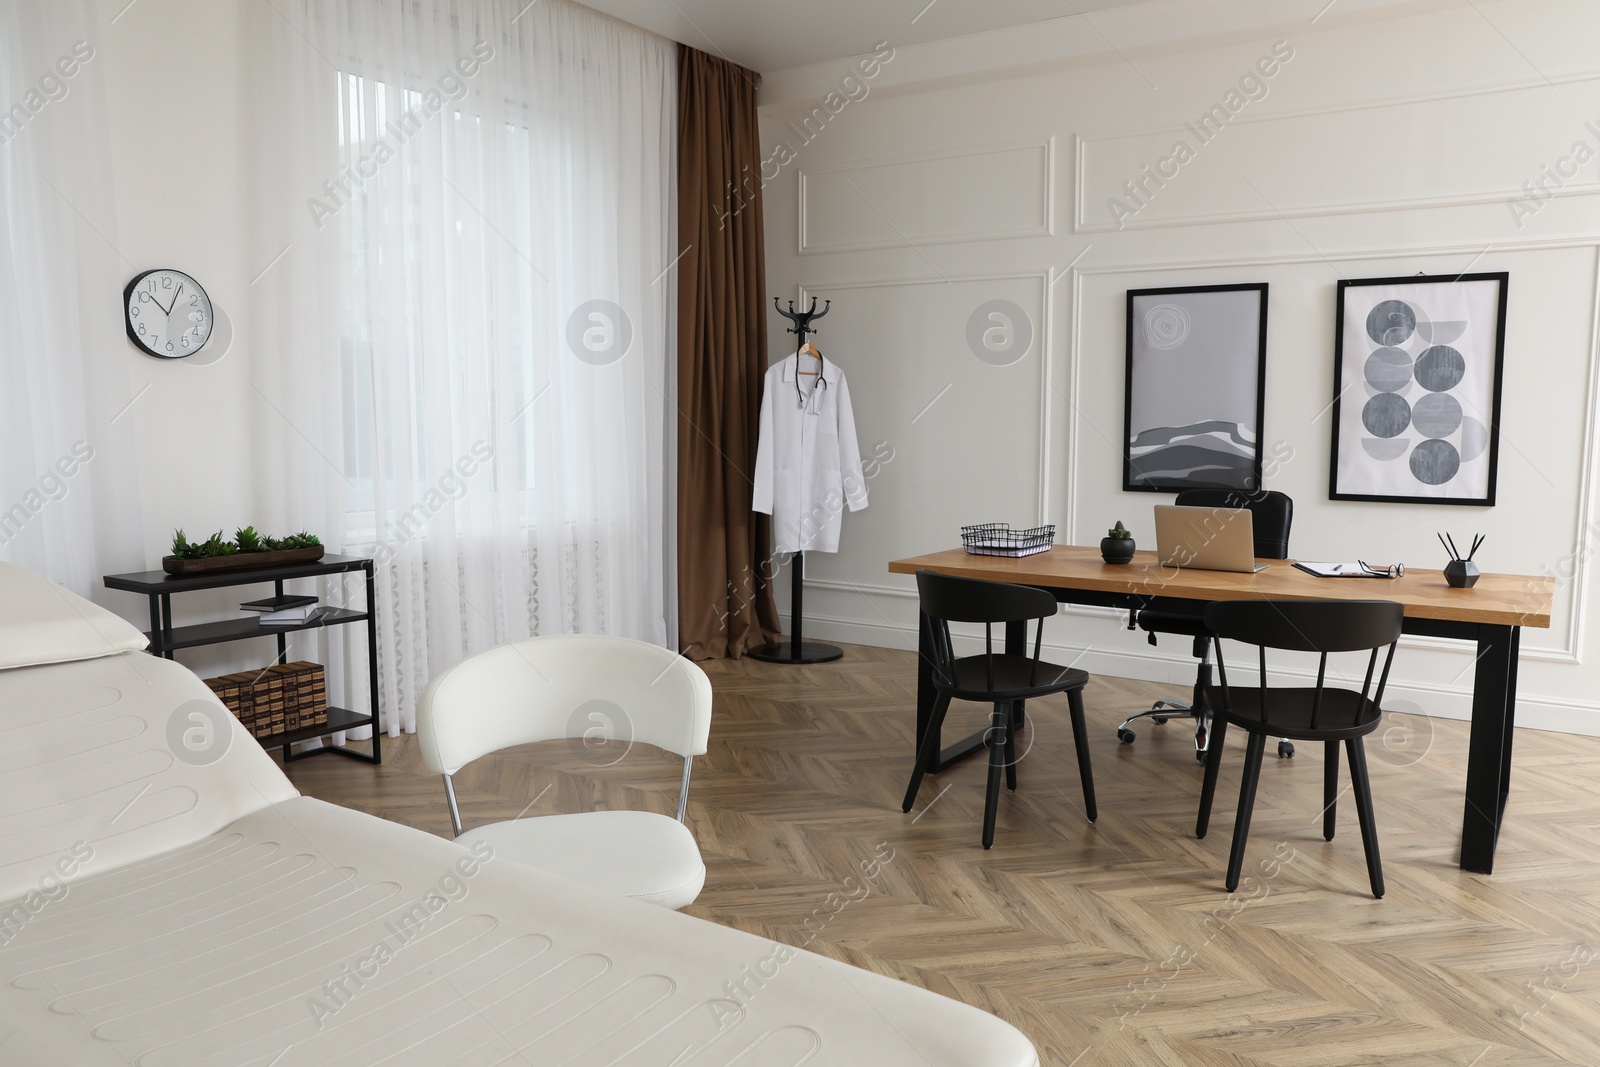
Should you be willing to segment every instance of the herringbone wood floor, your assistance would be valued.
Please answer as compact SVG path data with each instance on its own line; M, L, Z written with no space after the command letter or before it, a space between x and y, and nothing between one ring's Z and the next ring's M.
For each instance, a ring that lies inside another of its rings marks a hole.
M1243 745L1232 736L1209 837L1192 837L1200 773L1184 723L1142 727L1135 745L1119 746L1113 731L1121 716L1169 688L1097 677L1086 691L1100 818L1086 823L1063 697L1029 705L1038 732L1020 766L1020 791L1003 795L995 849L978 846L984 768L976 759L926 781L912 815L900 813L913 733L914 654L850 645L842 662L806 667L723 661L705 664L717 694L710 752L697 762L689 815L710 872L692 913L912 982L996 1012L1031 1036L1046 1065L1343 1065L1385 1063L1470 1067L1600 1063L1600 740L1519 730L1512 795L1493 877L1456 869L1467 724L1431 719L1402 746L1370 738L1373 786L1388 885L1384 901L1370 898L1353 805L1345 794L1333 843L1320 837L1321 753L1312 747L1264 767L1244 882L1233 896L1222 889ZM642 749L603 769L565 744L533 746L480 761L457 778L467 825L528 814L622 805L672 812L676 797L677 759ZM302 792L442 834L450 832L441 785L423 771L414 738L399 738L378 770L327 757L289 766ZM946 735L952 739L983 724L984 708L957 704ZM894 858L875 869L874 852Z

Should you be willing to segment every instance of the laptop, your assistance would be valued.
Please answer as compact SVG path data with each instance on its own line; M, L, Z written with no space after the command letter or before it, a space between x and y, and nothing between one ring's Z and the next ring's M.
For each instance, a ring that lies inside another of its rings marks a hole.
M1252 513L1247 509L1158 505L1154 509L1159 562L1164 566L1248 573L1266 569L1267 565L1255 563Z

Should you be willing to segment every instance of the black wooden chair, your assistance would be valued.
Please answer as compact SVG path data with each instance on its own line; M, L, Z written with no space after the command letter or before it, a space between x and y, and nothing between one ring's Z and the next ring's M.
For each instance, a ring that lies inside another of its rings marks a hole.
M910 812L926 769L938 758L941 726L953 698L993 704L992 724L985 739L989 750L987 792L982 838L984 849L992 847L1002 770L1012 792L1017 784L1016 736L1024 724L1025 700L1056 693L1067 693L1087 816L1093 822L1097 815L1082 698L1088 673L1040 660L1044 620L1057 614L1057 602L1050 592L1036 588L944 575L923 569L916 574L921 610L931 631L934 659L932 673L937 695L903 803L903 811ZM1032 621L1038 623L1031 657L994 653L993 624ZM985 654L955 658L948 627L951 622L985 624Z
M1221 684L1214 692L1214 723L1196 827L1196 837L1206 836L1227 727L1234 724L1249 733L1226 884L1231 893L1238 885L1266 738L1277 736L1325 743L1324 839L1334 837L1340 741L1345 744L1372 891L1378 899L1385 894L1363 739L1379 726L1383 694L1403 620L1403 605L1389 601L1288 601L1256 600L1212 603L1204 617L1212 632ZM1319 653L1318 673L1315 687L1268 687L1266 648ZM1260 687L1229 686L1221 645L1223 638L1258 645ZM1326 685L1329 653L1369 652L1361 691ZM1371 692L1380 650L1388 646L1375 692Z
M1194 719L1196 758L1205 760L1211 709L1207 707L1205 694L1212 684L1212 665L1210 661L1210 635L1203 618L1204 605L1196 604L1192 611L1152 609L1137 611L1129 623L1147 632L1150 645L1157 644L1157 633L1184 636L1193 640L1193 654L1199 662L1191 703L1163 699L1155 701L1151 708L1131 715L1119 724L1116 735L1123 744L1131 744L1137 736L1130 727L1136 720L1148 717L1157 725L1163 725L1173 716ZM1255 554L1258 558L1287 559L1293 515L1293 501L1287 494L1271 491L1253 493L1224 489L1191 489L1179 493L1174 503L1180 506L1224 508L1246 508L1251 511ZM1277 749L1280 757L1293 756L1293 744L1282 738Z

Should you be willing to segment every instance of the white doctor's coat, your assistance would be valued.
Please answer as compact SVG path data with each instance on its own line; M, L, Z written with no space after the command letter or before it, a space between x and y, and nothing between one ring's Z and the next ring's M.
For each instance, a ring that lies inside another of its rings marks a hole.
M756 511L772 515L777 552L837 552L843 508L858 512L867 506L867 493L848 390L842 370L824 358L820 377L801 376L797 393L796 376L799 355L791 354L766 372L760 410L759 435L752 507Z

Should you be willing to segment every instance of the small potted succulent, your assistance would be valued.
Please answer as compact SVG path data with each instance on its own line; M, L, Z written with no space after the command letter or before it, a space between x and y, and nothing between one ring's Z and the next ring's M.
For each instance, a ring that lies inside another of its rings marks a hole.
M1108 536L1102 539L1100 547L1104 561L1109 564L1127 564L1132 560L1136 548L1134 539L1120 519L1108 532Z

